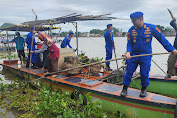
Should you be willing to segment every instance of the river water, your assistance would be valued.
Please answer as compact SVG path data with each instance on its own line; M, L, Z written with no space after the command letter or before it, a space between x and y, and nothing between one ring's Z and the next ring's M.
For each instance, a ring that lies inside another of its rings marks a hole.
M105 42L104 37L79 37L79 51L83 51L86 52L86 55L91 58L94 57L104 57L104 60L106 55L105 46ZM126 51L127 39L126 37L114 37L114 42L115 42L117 58L121 57L123 53L127 52ZM167 69L167 60L169 55L167 54L165 55L161 55L153 56L152 60L153 59L166 73ZM158 41L156 38L153 38L152 43L152 47L153 53L160 53L167 52L163 47ZM151 64L151 72L149 73L156 73L163 74L163 73L152 61ZM77 39L73 38L70 44L74 47L72 48L76 48L76 40ZM173 44L175 37L167 37L167 38L171 44ZM111 67L114 69L116 69L116 64L115 62L111 62ZM119 66L123 65L122 64L122 62L120 59L118 62ZM60 45L58 44L57 44L58 46ZM58 38L61 39L63 38ZM114 54L113 57L114 59Z

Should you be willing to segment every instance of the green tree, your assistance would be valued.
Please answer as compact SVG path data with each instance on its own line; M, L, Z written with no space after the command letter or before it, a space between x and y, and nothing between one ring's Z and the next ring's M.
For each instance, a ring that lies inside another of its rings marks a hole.
M163 34L165 31L165 27L160 25L156 25L161 31Z

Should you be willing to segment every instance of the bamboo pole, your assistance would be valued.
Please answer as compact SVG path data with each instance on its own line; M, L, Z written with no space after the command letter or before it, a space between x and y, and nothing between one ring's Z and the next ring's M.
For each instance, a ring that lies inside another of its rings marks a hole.
M87 67L90 66L99 64L113 61L119 60L126 59L126 57L120 57L122 58L117 58L109 60L98 62L93 63L89 64L76 67L63 70L55 72L50 73L45 75L45 76L49 76L53 74L64 72L72 70L79 68ZM159 53L147 54L137 55L131 56L131 58L140 57L147 56L158 55L169 54L172 52L167 52L165 53Z
M116 53L113 41L112 37L113 33L111 36L111 32L110 34L109 32L111 40L114 52L115 59L116 57L117 59L116 54ZM118 63L116 59L117 71L118 69Z
M25 88L28 86L30 79L31 66L32 58L32 53L30 53L30 58L29 69L28 78L27 83L26 83L22 92L25 93ZM35 38L35 34L33 34L32 39L30 52L32 51L34 38ZM35 22L37 19L37 15L35 14L33 8L32 10L35 15ZM34 30L35 32L36 23L34 26ZM33 32L32 31L32 33L33 33Z

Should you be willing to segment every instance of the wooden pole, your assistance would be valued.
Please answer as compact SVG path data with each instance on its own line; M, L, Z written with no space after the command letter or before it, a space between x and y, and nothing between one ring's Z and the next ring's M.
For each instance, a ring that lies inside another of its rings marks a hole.
M77 53L77 57L78 55L78 30L77 21L76 24L76 41Z
M110 34L109 32L112 43L114 52L115 58L117 58L116 55L116 53L113 41L111 33ZM117 71L119 68L118 67L118 63L116 59Z
M93 63L89 64L76 67L63 70L55 72L49 73L50 74L45 74L45 76L49 76L53 74L64 72L72 70L79 68L87 67L90 66L99 64L113 61L119 60L126 59L126 57L120 57L122 58L117 58L109 60L98 62ZM147 54L137 55L131 56L131 58L138 57L148 56L157 55L169 54L172 52L167 52L165 53L159 53Z
M25 93L26 93L25 90L25 89L28 85L30 80L30 76L31 66L32 58L32 54L30 52L30 57L29 70L27 83L26 83L22 92ZM30 51L32 51L34 38L35 38L35 34L33 34L32 38L31 47ZM37 19L37 15L35 14L33 8L32 10L35 15L35 23ZM35 31L36 23L35 25L34 23L34 33ZM33 33L33 32L32 31L32 33Z
M9 45L8 32L6 27L6 31L7 41L8 46L7 50L8 48L9 59L8 57L9 63L9 65L11 60L10 57L11 59L11 54L10 50Z
M172 13L170 9L169 11L168 7L167 9L169 12L173 20L175 18ZM177 28L177 24L175 20L174 22Z

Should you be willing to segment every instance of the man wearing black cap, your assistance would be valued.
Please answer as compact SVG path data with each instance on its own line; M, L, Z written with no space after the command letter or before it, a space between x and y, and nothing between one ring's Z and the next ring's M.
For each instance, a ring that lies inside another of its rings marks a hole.
M112 24L108 24L107 27L107 29L104 35L105 41L106 56L106 60L108 60L112 59L112 55L113 49L115 49L114 41L112 31ZM112 71L112 69L110 67L110 62L107 62L106 65L106 67L108 71Z
M123 84L124 86L120 95L124 97L127 95L127 89L129 85L131 82L132 76L136 69L138 65L140 65L140 69L141 81L142 88L140 93L140 97L146 97L146 87L150 86L149 85L149 75L151 64L151 60L152 56L147 56L131 58L131 56L136 55L148 54L152 54L152 49L151 44L153 36L159 41L168 52L173 52L173 54L177 54L177 50L175 50L175 49L164 36L160 30L155 25L151 24L144 23L143 18L143 13L141 12L135 12L130 15L130 17L134 26L131 27L128 32L127 49L126 58L128 59L127 64L127 69L126 73L123 78Z
M16 43L16 47L18 55L18 56L22 62L22 58L23 56L23 61L25 61L25 55L24 51L25 43L23 36L22 38L19 32L16 32L16 36L18 36L11 41Z

